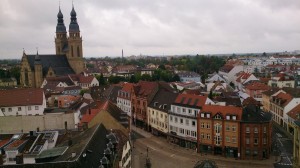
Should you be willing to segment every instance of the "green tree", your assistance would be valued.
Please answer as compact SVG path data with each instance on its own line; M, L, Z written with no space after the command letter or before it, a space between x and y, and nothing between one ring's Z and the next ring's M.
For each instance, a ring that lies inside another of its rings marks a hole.
M96 77L99 82L99 85L106 85L106 82L102 73L101 74L101 75Z

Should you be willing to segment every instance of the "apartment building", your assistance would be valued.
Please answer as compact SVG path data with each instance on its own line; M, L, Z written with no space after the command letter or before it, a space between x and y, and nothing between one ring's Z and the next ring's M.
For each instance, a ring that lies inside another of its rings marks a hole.
M205 104L215 104L210 99L205 96L185 94L179 94L176 98L174 102L171 106L171 110L169 112L169 131L168 140L179 145L183 147L194 149L198 148L197 147L197 116L199 112L200 111L201 111Z
M240 143L239 130L240 132L239 124L241 120L242 116L242 108L240 107L229 106L209 105L205 105L200 112L197 118L197 129L198 137L197 135L198 148L198 152L203 153L210 153L223 156L230 157L238 157L240 152Z

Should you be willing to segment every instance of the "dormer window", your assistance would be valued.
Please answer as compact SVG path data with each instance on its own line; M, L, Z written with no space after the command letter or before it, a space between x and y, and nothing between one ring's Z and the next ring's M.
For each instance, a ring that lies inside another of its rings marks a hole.
M235 120L236 120L236 116L232 116L232 119Z
M154 103L155 108L158 104L158 102L154 102Z
M230 120L230 115L227 115L226 118L226 120Z
M218 114L213 118L218 119L222 119L220 115Z
M208 114L210 113L206 114L207 118L210 118L210 114Z
M201 113L201 118L204 118L204 113Z

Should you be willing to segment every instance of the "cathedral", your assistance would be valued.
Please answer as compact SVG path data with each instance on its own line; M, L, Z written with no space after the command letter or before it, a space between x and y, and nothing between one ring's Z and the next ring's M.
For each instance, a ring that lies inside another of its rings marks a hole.
M82 38L80 35L80 31L79 26L77 22L77 18L76 13L73 6L70 14L71 18L69 26L69 36L67 33L66 28L64 22L63 15L60 8L57 17L56 33L55 42L55 46L56 54L39 55L38 51L35 55L27 55L24 51L22 56L21 65L21 73L20 82L22 86L27 87L34 87L39 88L46 77L50 77L65 76L69 74L76 74L80 73L84 70L85 66L83 57L82 42Z

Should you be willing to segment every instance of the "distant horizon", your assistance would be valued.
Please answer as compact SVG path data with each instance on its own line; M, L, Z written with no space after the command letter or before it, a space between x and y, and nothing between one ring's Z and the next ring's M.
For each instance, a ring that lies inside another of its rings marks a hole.
M156 0L150 1L145 0L113 1L85 1L73 0L81 35L83 39L83 57L114 57L121 56L121 50L124 49L124 56L139 55L184 55L188 53L192 55L216 55L220 53L230 54L237 53L258 53L278 51L290 51L299 48L300 34L300 24L299 20L300 12L300 1L289 0L285 1L261 0L244 1L236 0L227 0L219 1L215 0L165 1ZM3 22L0 26L0 59L17 59L22 57L23 47L28 55L35 54L38 46L39 54L55 54L55 47L54 43L59 5L59 1L39 0L28 0L24 1L14 0L0 1L0 17ZM72 4L71 0L60 1L60 8L63 15L65 27L68 33Z

